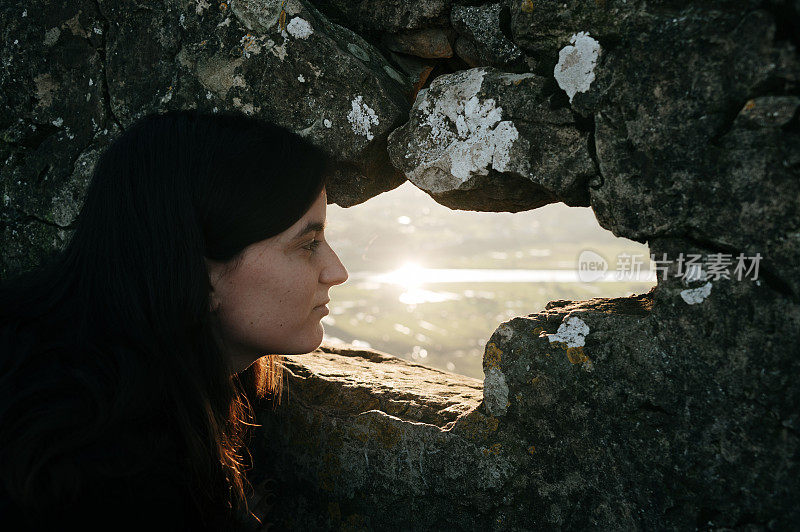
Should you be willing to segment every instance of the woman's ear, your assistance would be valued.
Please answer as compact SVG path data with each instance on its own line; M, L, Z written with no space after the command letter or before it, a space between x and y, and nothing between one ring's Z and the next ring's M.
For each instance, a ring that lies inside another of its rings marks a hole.
M209 281L209 312L214 313L218 311L221 303L216 288L217 282L222 272L222 263L210 260L206 258L205 260Z
M220 303L216 295L216 293L212 290L209 295L209 313L217 313L220 307Z

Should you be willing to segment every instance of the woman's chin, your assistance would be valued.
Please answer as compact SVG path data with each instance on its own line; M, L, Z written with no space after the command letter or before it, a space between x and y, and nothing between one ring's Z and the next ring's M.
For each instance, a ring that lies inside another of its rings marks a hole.
M296 351L297 354L310 353L319 348L322 343L324 332L321 324L319 324L317 328L318 329L315 334L309 337L307 342L304 342L302 346L298 346L298 348Z

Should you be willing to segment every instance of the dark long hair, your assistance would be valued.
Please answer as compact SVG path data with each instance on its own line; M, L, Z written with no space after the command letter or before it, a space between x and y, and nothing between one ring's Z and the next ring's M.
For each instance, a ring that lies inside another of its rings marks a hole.
M245 247L283 232L304 215L323 189L331 161L324 152L289 130L258 119L235 113L209 114L197 111L173 111L145 116L123 132L99 157L72 236L64 250L49 256L39 268L5 281L0 287L0 470L4 488L21 506L33 509L47 494L68 504L69 495L82 481L52 465L68 458L83 446L125 426L153 427L157 420L174 433L180 456L185 458L182 470L198 512L223 505L235 513L246 509L244 436L255 418L247 389L254 398L280 398L283 372L278 354L268 354L238 376L214 339L209 303L210 281L203 257L227 263L234 269Z

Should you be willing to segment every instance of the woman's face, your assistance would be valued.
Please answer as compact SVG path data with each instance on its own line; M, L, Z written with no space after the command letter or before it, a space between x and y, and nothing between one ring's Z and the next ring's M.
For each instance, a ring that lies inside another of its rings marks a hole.
M326 220L327 193L323 190L307 213L284 233L250 245L244 250L242 260L234 270L226 272L224 263L207 260L213 291L211 295L212 309L216 308L219 328L216 333L224 349L232 358L234 370L238 372L260 357L270 354L295 354L311 352L322 343L323 327L320 321L328 312L329 288L346 281L349 274L325 239L323 231Z

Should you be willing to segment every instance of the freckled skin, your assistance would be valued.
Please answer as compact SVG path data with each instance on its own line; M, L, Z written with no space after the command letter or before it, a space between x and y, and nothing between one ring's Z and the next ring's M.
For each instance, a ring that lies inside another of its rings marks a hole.
M218 325L217 336L227 354L231 357L235 371L240 371L257 359L268 354L298 354L313 351L322 341L323 327L320 321L325 314L324 310L315 307L329 300L329 288L347 281L348 273L336 254L324 239L324 231L311 232L297 239L292 239L309 222L324 222L326 218L326 193L324 189L315 202L304 216L283 233L248 246L241 262L235 270L224 272L224 263L207 260L213 291L211 295L211 308L217 308ZM321 242L313 252L309 248L309 244L315 239Z

